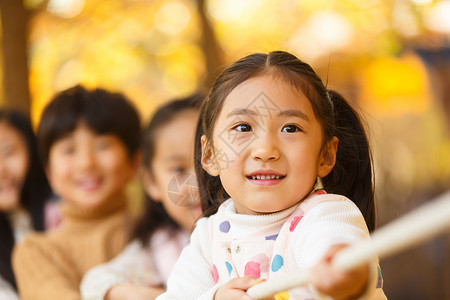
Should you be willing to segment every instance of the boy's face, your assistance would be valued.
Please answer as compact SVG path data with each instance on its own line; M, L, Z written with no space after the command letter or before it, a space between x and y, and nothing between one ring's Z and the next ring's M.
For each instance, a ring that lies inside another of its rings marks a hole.
M126 146L115 134L98 134L91 130L84 122L80 122L74 130L58 140L50 147L48 163L46 171L53 190L65 200L74 205L85 208L97 208L112 198L123 196L125 184L135 173L137 162L129 158Z

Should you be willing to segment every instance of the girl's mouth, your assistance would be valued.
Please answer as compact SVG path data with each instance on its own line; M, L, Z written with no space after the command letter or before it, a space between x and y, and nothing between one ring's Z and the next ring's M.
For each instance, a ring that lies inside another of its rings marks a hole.
M277 172L271 171L273 172L264 171L258 172L258 171L250 174L246 176L249 181L254 184L260 186L270 186L275 185L282 181L286 176L281 174Z
M272 180L276 179L277 180L282 179L286 176L280 175L250 175L252 176L247 176L248 179L255 180Z

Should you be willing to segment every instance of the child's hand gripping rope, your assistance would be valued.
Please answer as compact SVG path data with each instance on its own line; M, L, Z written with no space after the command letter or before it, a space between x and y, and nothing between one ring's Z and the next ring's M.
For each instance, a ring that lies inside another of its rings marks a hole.
M429 240L436 236L450 230L450 191L433 201L384 226L373 233L370 240L361 242L343 249L337 253L333 260L333 264L337 269L345 271L358 267L372 260L378 255L379 259L386 258L404 250ZM247 294L254 299L263 299L274 295L279 292L303 285L309 282L311 278L308 270L300 270L300 271L278 278L265 281L252 287L247 290Z

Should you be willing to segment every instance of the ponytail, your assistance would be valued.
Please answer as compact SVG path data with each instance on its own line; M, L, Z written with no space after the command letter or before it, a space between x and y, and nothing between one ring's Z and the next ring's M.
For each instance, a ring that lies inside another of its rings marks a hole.
M370 232L375 229L375 213L374 190L372 157L369 146L368 140L363 126L357 113L341 95L334 91L328 90L329 97L333 104L335 117L335 135L339 140L336 163L332 171L323 180L324 187L327 192L344 195L353 201L361 211L364 217Z

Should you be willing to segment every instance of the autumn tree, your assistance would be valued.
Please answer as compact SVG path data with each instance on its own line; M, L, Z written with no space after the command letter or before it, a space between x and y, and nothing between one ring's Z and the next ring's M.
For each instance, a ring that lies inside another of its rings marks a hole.
M29 115L30 110L30 96L28 79L27 34L27 30L29 14L22 2L18 0L0 0L0 6L2 34L3 73L3 106L10 108L18 109Z

